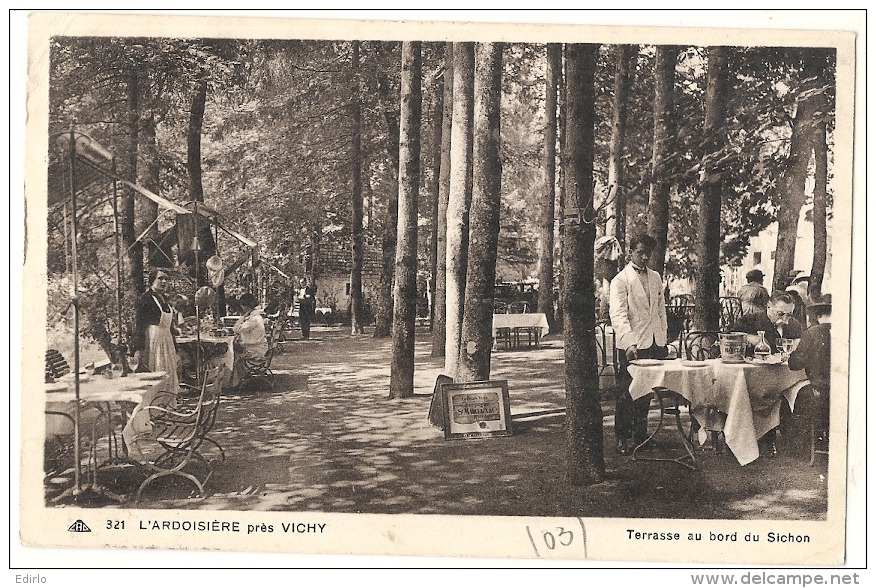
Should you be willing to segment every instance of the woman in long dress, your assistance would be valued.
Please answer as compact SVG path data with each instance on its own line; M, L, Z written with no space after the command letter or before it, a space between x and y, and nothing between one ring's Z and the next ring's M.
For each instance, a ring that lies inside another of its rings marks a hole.
M173 317L173 310L165 295L168 276L163 270L154 270L150 275L150 287L138 298L133 345L135 356L134 360L138 365L137 371L165 372L167 377L165 390L161 391L170 394L161 404L174 404L175 396L179 390L179 382L177 370L178 363L174 336L172 331ZM128 422L123 432L123 437L130 452L136 457L142 456L141 449L137 443L152 430L148 412L141 410ZM154 398L143 398L142 406L153 404Z
M135 353L135 361L140 366L139 371L145 370L156 372L166 372L168 376L168 391L175 392L179 389L176 346L172 329L174 312L165 294L168 277L164 271L156 270L150 274L150 288L139 297L136 312L136 325L133 346Z

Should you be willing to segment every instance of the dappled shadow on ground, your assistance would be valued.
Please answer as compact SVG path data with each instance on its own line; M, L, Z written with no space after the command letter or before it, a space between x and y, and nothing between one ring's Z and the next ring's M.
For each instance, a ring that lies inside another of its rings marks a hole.
M589 487L573 487L565 482L565 417L555 411L564 407L562 346L554 341L540 349L493 354L492 377L508 380L513 416L534 415L516 420L514 436L445 441L441 430L429 425L427 418L433 385L444 360L430 357L428 336L418 341L414 398L388 399L390 341L320 332L319 340L295 342L273 361L277 374L273 390L252 390L227 396L212 436L224 446L228 459L215 467L206 500L192 500L187 482L173 480L148 488L138 508L168 508L436 514L759 519L824 519L827 505L826 462L810 469L804 460L782 456L740 467L730 453L698 452L702 468L695 472L674 464L635 461L613 452L611 404L605 403L606 481ZM674 445L677 441L668 433L660 438L659 448Z

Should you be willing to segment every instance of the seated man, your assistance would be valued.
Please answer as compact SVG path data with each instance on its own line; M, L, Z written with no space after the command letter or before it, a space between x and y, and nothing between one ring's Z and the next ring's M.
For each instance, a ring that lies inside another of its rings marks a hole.
M770 298L764 311L752 313L743 316L732 326L731 330L748 334L747 343L751 348L760 342L759 331L764 331L766 343L770 345L772 353L778 353L777 340L781 338L799 339L802 335L802 326L793 316L795 305L793 298L785 292L775 292Z
M238 383L245 374L245 360L263 359L268 349L266 337L265 324L255 296L250 293L245 293L240 297L239 302L242 313L233 326L233 331L235 335L235 344L236 352L234 366L234 383Z
M763 331L765 340L770 347L772 353L778 353L777 341L781 338L798 339L802 337L802 328L799 322L792 316L795 306L793 298L785 292L778 291L773 293L768 302L765 311L744 315L732 326L731 331L744 332L748 334L747 340L748 348L752 349L761 340L758 332ZM767 457L772 457L776 455L775 441L776 437L776 429L772 429L759 440L760 454Z
M804 369L810 384L801 389L798 394L793 419L794 429L799 430L809 425L819 412L825 417L829 414L830 376L831 364L831 296L827 294L807 308L811 321L816 323L804 332L799 344L789 357L788 365L791 370L799 370Z

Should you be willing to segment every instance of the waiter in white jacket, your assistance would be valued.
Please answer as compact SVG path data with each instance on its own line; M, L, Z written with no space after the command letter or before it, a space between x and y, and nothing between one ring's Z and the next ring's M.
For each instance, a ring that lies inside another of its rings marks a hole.
M627 368L630 361L641 358L664 359L667 355L667 325L662 276L646 266L656 245L654 238L648 235L637 235L630 240L630 263L613 278L610 284L609 312L616 339L621 377L621 391L616 403L615 430L618 451L623 454L629 454L635 446L643 442L647 436L647 417L650 401L650 395L633 401L629 393L630 378Z

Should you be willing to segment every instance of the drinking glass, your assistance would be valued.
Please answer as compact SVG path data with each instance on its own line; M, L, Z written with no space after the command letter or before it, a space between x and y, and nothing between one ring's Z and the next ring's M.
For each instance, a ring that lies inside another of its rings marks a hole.
M777 345L781 352L783 360L787 360L789 356L793 351L795 347L795 340L787 338L781 338L777 340Z

